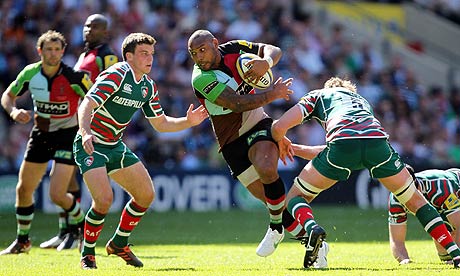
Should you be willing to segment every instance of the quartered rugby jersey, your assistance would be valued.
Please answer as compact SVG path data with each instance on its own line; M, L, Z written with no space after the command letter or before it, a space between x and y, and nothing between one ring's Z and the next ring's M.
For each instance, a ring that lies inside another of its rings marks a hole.
M61 62L60 67L56 75L50 78L43 74L41 65L42 61L26 66L18 75L15 81L11 83L9 88L12 94L16 96L20 96L28 90L30 91L34 107L35 126L41 130L50 132L65 128L73 127L77 125L77 110L80 99L85 96L92 83L89 77L86 73L74 71L72 68Z
M108 44L102 44L102 45L86 51L80 55L78 60L74 68L80 71L84 71L88 73L93 83L96 79L101 72L114 64L118 62L118 58L111 49Z
M222 55L222 59L218 69L206 71L202 70L195 64L192 75L192 86L199 101L207 110L210 116L214 131L220 146L221 147L231 142L249 130L262 119L269 116L265 113L263 107L240 113L234 112L231 110L217 105L214 102L226 87L230 88L240 95L244 94L255 93L254 88L242 80L237 71L236 66L237 58L243 53L252 53L257 54L260 46L258 43L254 43L242 40L235 40L219 45L218 49Z

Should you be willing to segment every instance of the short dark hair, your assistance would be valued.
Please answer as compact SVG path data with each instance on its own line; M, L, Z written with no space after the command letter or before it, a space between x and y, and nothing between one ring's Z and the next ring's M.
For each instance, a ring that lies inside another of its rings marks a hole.
M61 42L61 45L63 49L67 46L65 38L61 33L54 30L48 30L48 31L44 33L38 38L36 47L41 49L43 46L45 42L49 42L50 41L54 42L58 41Z
M124 40L122 44L122 51L123 59L126 60L126 56L127 52L134 53L136 46L142 44L154 45L156 44L156 40L151 36L147 34L143 33L130 33Z

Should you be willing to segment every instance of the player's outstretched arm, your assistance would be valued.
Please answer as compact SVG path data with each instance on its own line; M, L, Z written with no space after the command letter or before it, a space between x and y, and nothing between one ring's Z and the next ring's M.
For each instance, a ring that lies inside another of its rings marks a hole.
M292 143L292 148L294 155L302 158L306 160L311 160L315 157L323 150L326 148L326 145L311 146L296 144Z
M180 117L178 118L169 116L164 114L158 117L148 119L150 123L154 129L160 132L174 132L183 130L187 128L195 126L199 124L207 118L208 118L208 114L205 108L201 105L195 109L193 104L191 104L188 109L185 117Z
M274 121L271 128L272 134L273 139L278 142L279 141L285 136L286 136L287 131L293 127L300 124L302 121L302 112L299 106L295 105L294 105L277 120Z

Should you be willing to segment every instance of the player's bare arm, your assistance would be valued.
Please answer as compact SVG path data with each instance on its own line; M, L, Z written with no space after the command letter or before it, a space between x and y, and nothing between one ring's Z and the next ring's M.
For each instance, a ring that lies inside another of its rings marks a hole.
M315 157L323 150L326 148L326 145L310 146L306 145L302 145L293 143L294 144L291 144L294 155L302 158L306 160L311 160Z
M94 149L93 142L96 142L96 137L92 134L91 129L91 119L92 111L98 106L96 102L89 97L85 97L79 107L78 111L79 131L82 137L82 144L85 151L87 153L90 155L93 153Z
M228 87L219 95L220 96L216 99L215 103L220 106L227 108L235 112L242 112L252 110L266 105L278 99L282 99L289 100L289 96L294 92L289 88L292 83L292 77L284 81L283 82L282 78L278 78L273 87L274 88L263 93L256 94L252 94L240 95L234 93L236 92Z
M280 119L274 121L272 125L272 136L274 140L278 142L279 141L285 136L288 130L297 125L301 124L302 120L302 112L299 106L295 105L289 109Z
M192 103L188 109L185 117L180 117L178 118L165 115L149 119L150 123L154 129L160 132L174 132L183 130L187 128L195 126L199 124L208 117L208 113L204 107L200 105L198 108L194 109L194 105Z
M1 103L3 107L5 110L13 120L19 123L24 124L28 123L31 119L32 118L31 111L29 110L20 109L16 108L15 102L17 97L13 95L7 90L2 94Z

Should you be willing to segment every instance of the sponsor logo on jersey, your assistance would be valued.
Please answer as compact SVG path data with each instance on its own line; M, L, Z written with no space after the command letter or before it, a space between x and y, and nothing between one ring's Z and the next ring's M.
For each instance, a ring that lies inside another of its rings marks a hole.
M59 102L61 103L55 102L47 102L35 101L37 110L40 113L54 115L65 115L69 114L69 102Z
M203 88L203 93L208 94L217 86L219 82L216 80L214 81L213 81Z
M117 104L130 107L141 108L143 104L143 102L141 101L125 98L119 96L115 96L112 101Z
M84 164L89 167L90 166L92 165L94 161L94 157L93 156L89 156L84 159Z
M123 87L122 92L124 92L130 94L132 93L132 88L131 84L125 83Z
M448 210L453 209L460 207L460 201L457 196L453 193L451 193L445 201L444 203Z
M148 87L144 86L141 87L142 95L144 98L147 96L148 92Z

